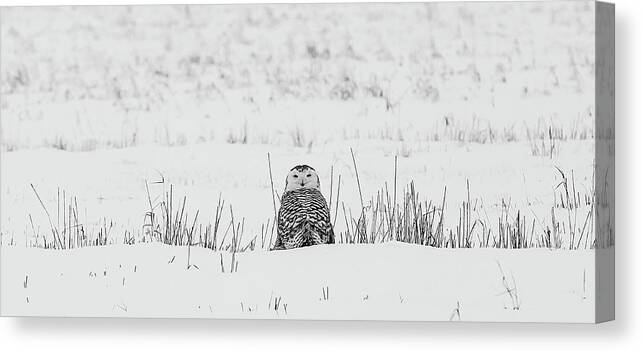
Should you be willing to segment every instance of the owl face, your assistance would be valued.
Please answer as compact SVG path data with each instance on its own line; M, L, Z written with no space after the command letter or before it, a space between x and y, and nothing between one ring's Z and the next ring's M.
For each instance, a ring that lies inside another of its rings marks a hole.
M307 165L298 165L291 169L286 178L286 183L285 192L298 189L309 188L320 189L320 182L319 177L315 170L311 167Z

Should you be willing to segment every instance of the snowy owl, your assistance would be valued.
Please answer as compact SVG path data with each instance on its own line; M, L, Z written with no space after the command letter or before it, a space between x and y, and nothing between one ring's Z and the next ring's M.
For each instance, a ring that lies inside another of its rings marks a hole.
M298 165L291 169L286 178L286 184L284 193L281 199L281 206L278 213L278 236L273 250L289 249L320 244L330 244L335 242L329 209L325 199L320 191L320 185L319 176L313 168L307 165Z

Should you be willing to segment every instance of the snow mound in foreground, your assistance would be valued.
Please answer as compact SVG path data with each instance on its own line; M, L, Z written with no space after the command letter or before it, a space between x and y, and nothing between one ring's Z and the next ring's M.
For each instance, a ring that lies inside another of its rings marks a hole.
M487 249L439 249L399 243L377 245L330 245L275 252L250 252L233 255L200 248L191 248L189 267L187 248L157 244L96 247L65 251L57 251L15 247L2 247L2 290L1 315L159 317L210 318L248 318L418 320L594 322L595 288L594 251L554 251L543 249L513 250ZM238 269L230 274L233 265Z

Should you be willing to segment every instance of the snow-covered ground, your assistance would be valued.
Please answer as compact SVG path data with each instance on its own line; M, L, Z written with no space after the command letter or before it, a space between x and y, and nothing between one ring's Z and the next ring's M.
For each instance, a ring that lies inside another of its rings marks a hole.
M525 136L524 123L533 127L531 132L546 133L549 125L561 127L566 134L592 134L591 102L594 96L593 2L563 1L552 3L498 4L368 4L267 6L202 6L7 8L2 10L2 127L3 150L42 146L81 150L152 143L176 145L213 140L242 140L247 127L247 142L291 145L291 133L299 129L315 146L343 136L404 138L407 143L420 139L450 138L443 130L445 120L464 131L476 132L481 140L491 127L499 140Z
M2 274L3 280L2 309L4 315L157 317L334 319L580 322L593 322L595 318L595 289L594 250L560 251L542 249L516 250L470 249L448 250L396 243L378 245L343 245L311 247L283 252L252 252L237 255L238 271L229 273L230 256L199 248L192 248L190 263L195 266L187 270L187 249L158 244L88 248L65 252L14 247L2 247ZM221 257L225 272L221 271Z
M52 315L176 317L384 319L590 322L594 320L594 267L595 207L594 4L582 0L537 3L191 6L3 8L0 14L0 142L0 239L2 250L2 313L10 315ZM276 192L281 193L286 172L296 164L310 164L320 173L322 194L334 201L335 228L340 242L361 213L361 201L351 149L354 153L366 212L384 189L399 189L392 203L402 203L409 184L443 216L444 233L457 233L463 226L465 203L469 205L473 249L451 250L392 243L317 247L287 252L270 252L261 232L274 215L267 158L269 153ZM148 243L147 213L171 186L177 203L185 197L189 221L198 210L198 226L213 223L219 195L226 203L220 219L224 228L235 218L243 231L241 247L257 237L257 250L237 253L238 273L220 272L230 265L231 254L191 247L193 269L186 270L187 248ZM81 224L91 238L108 226L107 246L58 251L40 249L53 241L52 228L72 227L69 222ZM547 232L559 236L561 250L538 249L514 250L482 249L485 233L496 235L520 227L537 247ZM278 312L268 304L281 297ZM136 245L121 245L127 237ZM506 291L519 295L519 304Z

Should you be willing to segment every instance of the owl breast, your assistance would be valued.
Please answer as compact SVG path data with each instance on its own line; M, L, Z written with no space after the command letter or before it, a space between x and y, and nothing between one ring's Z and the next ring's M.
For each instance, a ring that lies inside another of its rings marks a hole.
M284 194L281 200L281 206L278 213L278 234L276 243L274 249L288 249L321 244L334 243L334 234L332 228L328 206L323 196L319 190L311 188L302 188L289 191Z

